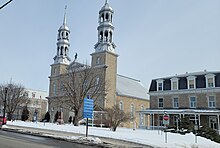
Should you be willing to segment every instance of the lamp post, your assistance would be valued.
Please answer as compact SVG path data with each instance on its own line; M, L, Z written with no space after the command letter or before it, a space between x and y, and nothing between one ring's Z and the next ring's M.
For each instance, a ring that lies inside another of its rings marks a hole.
M6 86L5 89L5 94L4 105L3 114L3 118L2 125L6 124L5 123L5 115L6 105L6 101L8 88Z

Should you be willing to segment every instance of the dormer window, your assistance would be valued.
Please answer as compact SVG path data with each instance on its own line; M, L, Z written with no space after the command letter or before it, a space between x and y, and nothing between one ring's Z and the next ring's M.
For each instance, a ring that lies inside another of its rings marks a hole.
M188 88L189 89L195 89L196 87L196 77L194 76L189 76L188 78L187 76Z
M157 81L157 91L163 91L163 81L165 80L160 79L158 80Z
M206 76L205 74L206 80L206 88L210 88L215 87L215 75L213 74L207 74Z
M171 81L171 90L178 90L178 80L180 79L176 78L172 78Z

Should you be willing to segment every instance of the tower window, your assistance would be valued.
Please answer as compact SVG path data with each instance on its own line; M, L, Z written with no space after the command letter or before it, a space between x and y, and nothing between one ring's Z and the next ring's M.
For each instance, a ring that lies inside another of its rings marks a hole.
M107 13L106 13L106 20L110 19L109 18L109 14Z
M101 22L105 21L104 20L104 14L102 14L101 17Z
M61 51L60 55L63 55L63 46L61 46Z
M97 65L101 63L100 61L100 57L97 57L96 63Z
M103 41L103 32L101 30L100 35L100 41Z
M65 56L67 56L67 47L65 47Z
M105 40L107 43L108 39L108 31L105 31Z
M66 38L68 38L68 32L66 32Z
M61 35L63 39L63 37L64 33L62 31Z

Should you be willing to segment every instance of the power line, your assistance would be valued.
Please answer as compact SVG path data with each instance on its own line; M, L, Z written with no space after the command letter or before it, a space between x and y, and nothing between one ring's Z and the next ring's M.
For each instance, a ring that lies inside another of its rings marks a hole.
M9 1L2 5L0 8L1 9L7 5L14 0L9 0Z

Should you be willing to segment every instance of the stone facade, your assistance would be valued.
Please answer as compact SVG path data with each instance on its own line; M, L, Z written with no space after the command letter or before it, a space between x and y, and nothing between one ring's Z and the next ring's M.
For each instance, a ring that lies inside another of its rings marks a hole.
M134 117L135 121L131 121L137 125L139 119L136 115L136 111L140 110L142 105L142 109L149 108L149 100L147 96L147 90L141 85L140 81L127 78L123 81L132 81L134 88L129 90L136 92L131 95L125 94L131 92L127 91L127 92L122 91L123 95L118 95L117 90L119 86L117 86L118 78L117 71L117 60L118 56L115 52L116 45L113 42L113 34L114 28L112 20L113 15L114 11L109 5L107 1L106 2L99 12L99 26L97 27L98 33L98 41L95 45L95 51L91 54L92 58L90 68L94 70L96 74L100 78L104 78L105 84L105 92L94 98L99 109L104 110L105 108L109 108L116 104L119 105L118 102L123 101L124 103L124 108L126 112L130 112L132 110L128 108L130 108L132 103L134 106ZM51 121L53 121L54 115L58 111L63 113L63 118L64 122L68 122L68 118L71 116L74 116L74 112L71 112L62 107L57 100L63 96L61 86L62 88L61 82L64 77L68 77L69 72L74 69L74 66L82 66L86 64L77 63L77 55L72 63L68 57L68 52L63 53L63 49L68 49L70 45L69 42L68 36L63 36L62 34L70 33L69 29L66 25L66 19L64 16L65 21L58 31L57 54L54 58L54 62L51 66L51 74L49 77L50 81L49 90L49 110L51 114ZM123 126L129 127L133 127L130 122ZM140 94L137 92L141 92L142 96L137 98L136 94ZM123 87L133 87L128 85ZM142 122L146 124L146 121Z
M152 80L151 85L149 90L150 100L150 109L144 113L151 115L151 125L158 125L162 126L163 120L163 115L166 111L166 113L170 114L170 124L175 126L178 118L189 117L190 122L196 125L203 126L208 126L214 129L220 130L220 119L219 115L220 109L220 71L212 71L210 72L206 71L203 72L187 73L186 74L178 75L171 77L160 78Z

